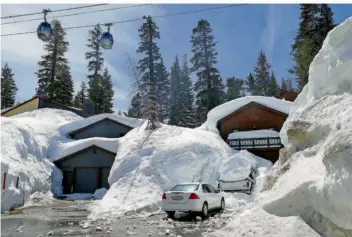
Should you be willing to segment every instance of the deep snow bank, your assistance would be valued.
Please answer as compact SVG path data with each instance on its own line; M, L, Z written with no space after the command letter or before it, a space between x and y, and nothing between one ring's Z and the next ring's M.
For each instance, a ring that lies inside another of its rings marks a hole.
M219 133L217 126L218 121L230 114L234 112L244 106L252 102L254 102L268 107L286 114L288 114L290 110L293 103L288 101L277 99L273 97L257 96L247 96L243 97L229 101L214 108L208 112L206 122L201 125L198 129L209 131L211 131L215 133Z
M11 206L23 205L29 196L37 191L47 191L53 189L59 190L58 183L54 183L52 188L51 183L51 178L61 180L60 175L60 171L50 162L46 158L48 150L60 140L66 140L58 131L58 127L64 124L82 119L82 118L72 112L53 109L40 109L31 112L27 112L13 117L1 117L1 168L2 180L4 172L6 175L6 189L2 190L1 211L8 210ZM19 183L18 188L16 188L17 177L19 177Z
M158 209L162 193L170 188L174 185L180 182L192 182L193 176L202 177L204 181L216 186L221 174L220 170L231 170L230 168L239 168L244 167L262 165L268 168L270 163L245 151L239 152L232 149L217 135L213 133L205 131L165 125L153 132L145 131L145 123L140 127L134 129L118 140L117 151L117 155L109 177L109 182L111 186L101 202L92 208L92 218L108 215L114 216L122 214L129 211L147 210ZM229 165L222 163L226 161Z
M282 216L299 215L318 232L325 236L352 236L352 16L329 33L320 51L311 64L309 71L309 81L294 103L294 107L285 123L280 135L286 148L281 152L279 160L272 170L265 188L267 191L260 196L261 201L264 205L264 209L273 214Z

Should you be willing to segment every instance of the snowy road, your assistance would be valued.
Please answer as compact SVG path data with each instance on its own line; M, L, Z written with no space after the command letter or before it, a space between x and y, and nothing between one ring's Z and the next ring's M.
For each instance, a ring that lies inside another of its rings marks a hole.
M89 213L87 206L90 201L55 201L52 205L44 207L29 207L10 214L5 214L1 216L1 236L8 237L13 237L22 236L31 237L46 236L50 232L51 236L97 236L101 237L106 236L136 236L140 237L149 236L164 236L168 234L170 236L195 237L202 236L203 232L214 230L222 226L222 222L218 215L202 222L194 220L194 217L186 216L180 216L174 221L167 221L164 214L159 214L145 218L139 217L133 217L118 219L110 223L104 220L100 220L93 223L86 222L86 218ZM214 220L217 220L215 224Z

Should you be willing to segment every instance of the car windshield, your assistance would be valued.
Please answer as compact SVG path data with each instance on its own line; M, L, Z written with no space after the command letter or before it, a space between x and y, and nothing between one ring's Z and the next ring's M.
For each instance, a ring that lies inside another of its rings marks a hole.
M198 190L199 185L197 184L184 184L180 185L177 185L173 187L170 191L194 191Z

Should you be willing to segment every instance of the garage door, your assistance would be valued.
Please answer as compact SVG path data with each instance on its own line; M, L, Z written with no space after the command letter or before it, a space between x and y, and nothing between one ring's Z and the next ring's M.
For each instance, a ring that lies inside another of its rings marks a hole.
M98 190L98 172L99 168L76 168L75 171L75 181L74 192L77 193L94 193L97 188Z
M110 172L110 168L102 168L101 171L101 187L104 188L109 189L108 177L109 177Z

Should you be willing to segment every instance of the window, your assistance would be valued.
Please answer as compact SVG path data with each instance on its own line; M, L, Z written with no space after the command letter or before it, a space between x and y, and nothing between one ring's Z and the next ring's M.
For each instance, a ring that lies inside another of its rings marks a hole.
M211 191L208 186L203 184L202 187L203 192L206 193L211 193Z
M214 189L211 185L206 185L210 191L212 193L216 193L215 187Z
M199 187L199 185L195 184L186 184L182 185L177 185L173 187L170 191L197 191Z

